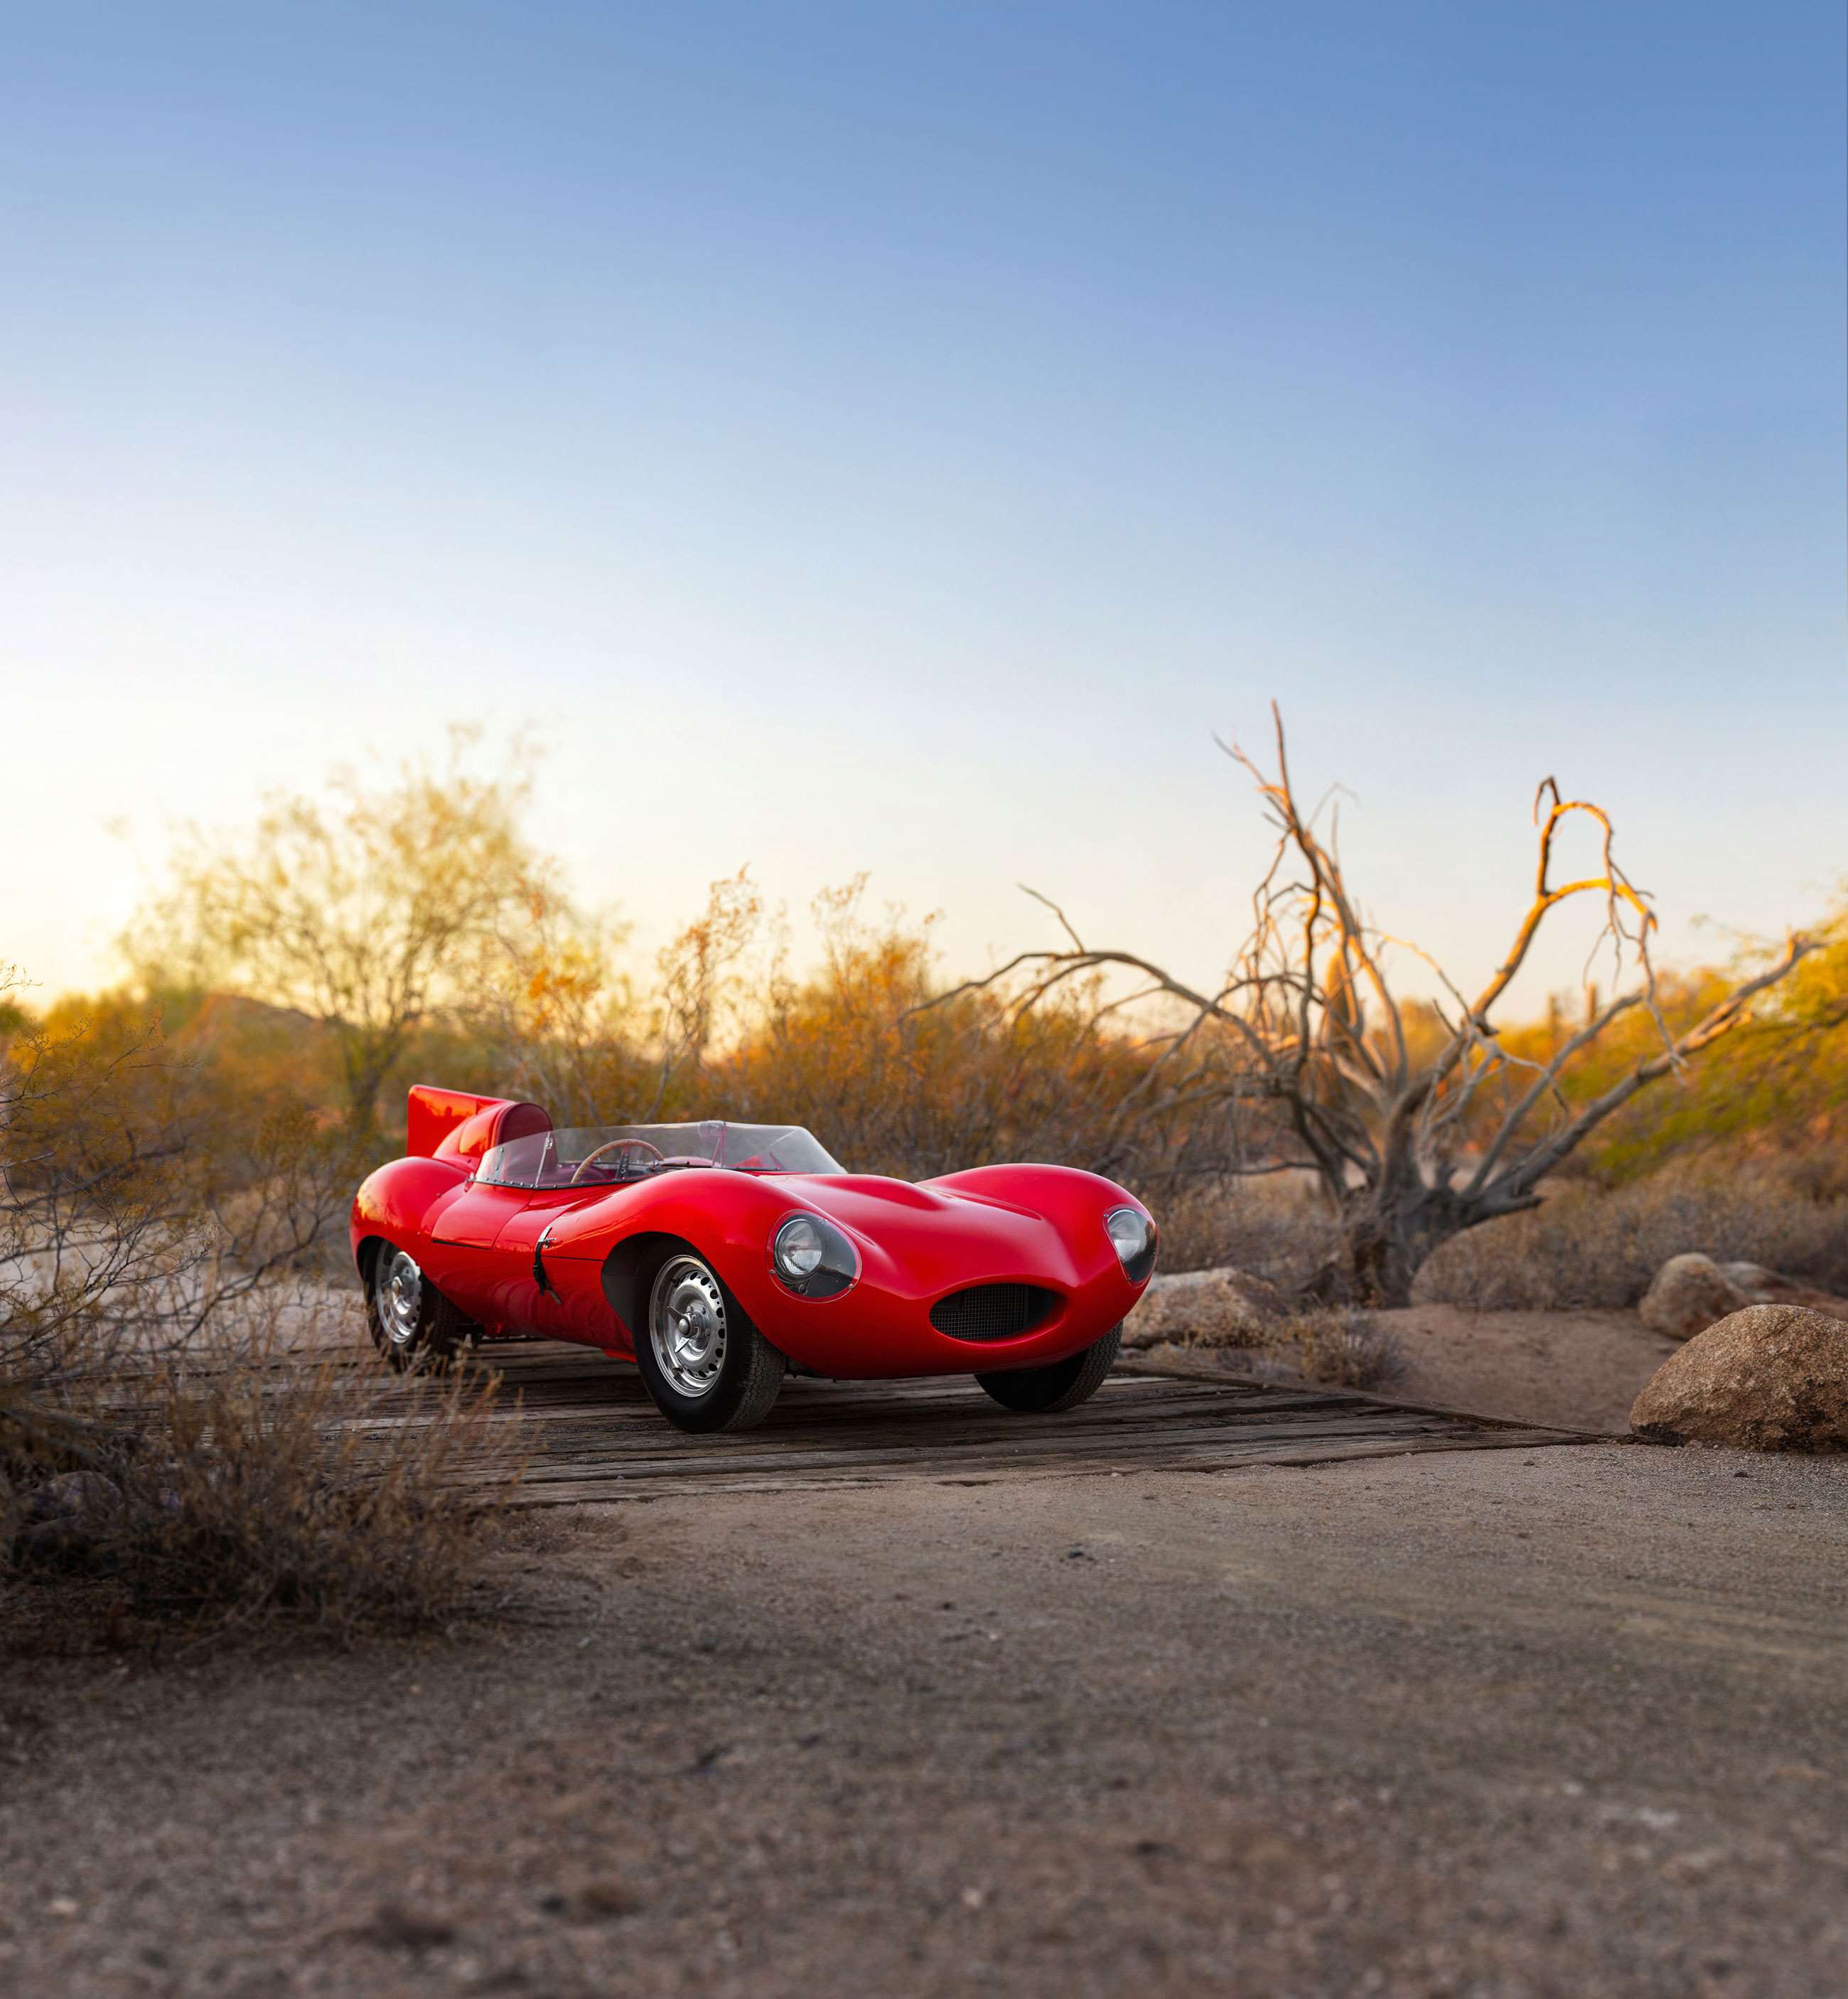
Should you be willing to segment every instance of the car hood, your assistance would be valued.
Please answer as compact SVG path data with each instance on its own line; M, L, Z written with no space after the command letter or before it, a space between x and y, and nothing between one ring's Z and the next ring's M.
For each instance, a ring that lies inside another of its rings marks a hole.
M1073 1285L1078 1277L1060 1232L1045 1217L1026 1208L985 1195L944 1190L874 1175L790 1176L784 1182L793 1196L841 1225L858 1241L870 1273L880 1274L906 1288L934 1292L974 1283L1012 1279Z

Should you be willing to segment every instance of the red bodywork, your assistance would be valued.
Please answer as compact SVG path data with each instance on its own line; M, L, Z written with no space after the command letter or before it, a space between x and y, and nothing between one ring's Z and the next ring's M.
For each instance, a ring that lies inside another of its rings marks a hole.
M635 1273L664 1237L685 1242L705 1258L769 1342L798 1367L838 1379L1005 1371L1051 1364L1088 1347L1125 1318L1147 1283L1127 1276L1104 1225L1113 1209L1143 1207L1121 1187L1095 1174L1052 1165L990 1166L916 1183L868 1175L769 1173L703 1167L664 1173L628 1184L538 1190L477 1183L475 1166L490 1147L550 1127L540 1107L419 1086L411 1092L409 1155L379 1168L361 1186L351 1210L351 1246L363 1277L381 1242L409 1252L441 1292L493 1336L535 1335L580 1342L629 1359L646 1301L636 1295ZM858 1279L837 1297L805 1299L786 1288L773 1271L769 1244L779 1223L803 1210L822 1214L850 1237L860 1259ZM978 1344L939 1332L929 1315L939 1300L970 1286L1030 1284L1057 1294L1049 1315L1020 1336Z

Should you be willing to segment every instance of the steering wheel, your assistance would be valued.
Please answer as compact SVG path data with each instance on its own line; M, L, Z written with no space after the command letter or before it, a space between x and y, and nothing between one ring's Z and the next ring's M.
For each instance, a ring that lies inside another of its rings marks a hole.
M656 1160L665 1162L666 1155L649 1142L638 1138L630 1137L607 1142L596 1148L580 1162L573 1175L569 1184L575 1186L580 1183L588 1168L606 1153L632 1148L645 1149Z

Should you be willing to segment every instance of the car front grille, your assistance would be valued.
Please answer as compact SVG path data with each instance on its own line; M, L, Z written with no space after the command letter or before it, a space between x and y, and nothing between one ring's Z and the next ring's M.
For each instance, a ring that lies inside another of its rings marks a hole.
M945 1296L932 1308L929 1316L934 1327L951 1338L975 1342L1002 1341L1026 1333L1048 1318L1060 1302L1059 1294L1044 1287L1024 1284L1002 1283L974 1286Z

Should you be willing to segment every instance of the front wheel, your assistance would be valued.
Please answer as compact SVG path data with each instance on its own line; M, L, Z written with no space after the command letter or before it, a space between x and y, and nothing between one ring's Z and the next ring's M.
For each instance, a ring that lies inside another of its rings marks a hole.
M409 1253L385 1243L376 1252L367 1290L367 1318L373 1342L395 1371L410 1374L438 1370L459 1359L478 1329L435 1287Z
M636 1361L649 1394L663 1414L679 1429L695 1433L746 1429L762 1422L774 1402L785 1370L784 1356L766 1340L704 1260L690 1251L673 1253L659 1266L649 1287L647 1325L643 1337L635 1342Z
M978 1374L974 1378L985 1391L1001 1406L1019 1413L1057 1413L1075 1408L1089 1398L1107 1377L1118 1355L1122 1329L1120 1324L1095 1343L1062 1361L1037 1368Z

